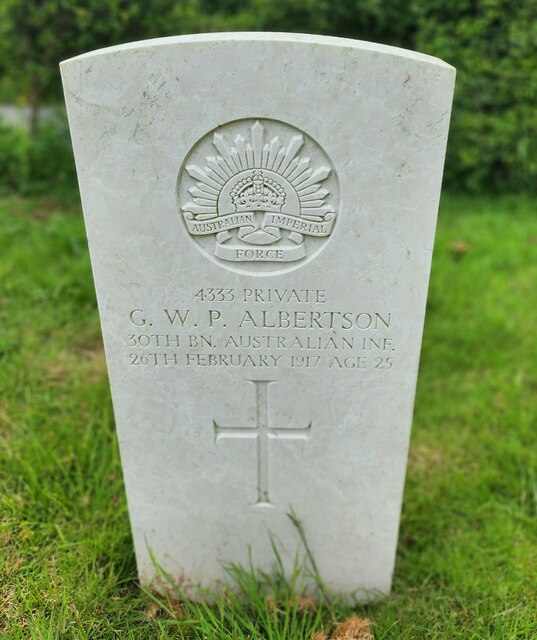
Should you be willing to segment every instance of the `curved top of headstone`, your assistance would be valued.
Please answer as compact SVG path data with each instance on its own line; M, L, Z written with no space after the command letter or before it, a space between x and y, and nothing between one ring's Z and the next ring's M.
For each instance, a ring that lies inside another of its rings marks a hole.
M66 65L75 61L81 61L95 56L112 55L128 51L180 44L203 43L215 43L228 41L245 42L300 43L314 45L349 48L411 59L415 62L435 65L455 71L453 66L436 57L398 47L347 38L300 33L272 32L216 32L164 37L137 41L99 49L73 57L62 62L61 65Z

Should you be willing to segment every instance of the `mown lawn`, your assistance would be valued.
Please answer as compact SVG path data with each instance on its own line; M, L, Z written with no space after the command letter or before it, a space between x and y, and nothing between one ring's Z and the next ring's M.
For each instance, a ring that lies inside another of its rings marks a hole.
M278 576L255 579L245 571L236 575L246 593L241 600L229 593L212 608L157 602L138 588L100 332L82 220L76 208L49 201L8 197L0 200L0 389L0 637L8 639L144 639L148 638L309 639L322 629L330 637L334 625L352 613L336 601L314 610L308 601L294 598ZM537 639L537 201L521 198L444 197L435 252L393 595L381 603L360 607L356 613L373 621L374 639Z

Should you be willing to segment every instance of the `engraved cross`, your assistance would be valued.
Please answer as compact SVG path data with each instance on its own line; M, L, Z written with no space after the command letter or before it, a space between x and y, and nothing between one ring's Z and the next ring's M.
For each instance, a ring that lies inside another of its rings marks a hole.
M278 428L269 426L269 385L275 381L255 380L248 380L255 385L256 399L256 422L254 427L228 427L220 426L213 419L213 424L216 444L220 439L228 438L233 439L255 439L257 447L257 505L270 505L269 490L269 440L274 439L308 440L311 432L311 422L304 428Z

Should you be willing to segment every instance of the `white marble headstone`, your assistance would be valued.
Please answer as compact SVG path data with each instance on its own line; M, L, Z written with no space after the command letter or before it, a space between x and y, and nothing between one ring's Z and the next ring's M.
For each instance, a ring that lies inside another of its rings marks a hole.
M431 257L455 74L454 69L438 59L406 50L345 39L292 34L238 33L165 38L103 49L68 60L61 67L101 318L140 580L150 585L156 574L149 552L184 587L216 587L223 576L222 561L246 562L250 545L256 565L268 569L273 561L269 532L289 564L300 549L299 538L287 515L292 509L301 521L322 576L330 590L368 597L389 592L393 571Z

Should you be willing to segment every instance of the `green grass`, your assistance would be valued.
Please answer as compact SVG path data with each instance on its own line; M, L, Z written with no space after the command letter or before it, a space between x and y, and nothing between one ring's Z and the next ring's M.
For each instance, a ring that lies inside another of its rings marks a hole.
M270 577L234 567L230 575L244 592L240 599L230 590L210 607L157 601L138 587L100 334L83 224L78 211L60 204L14 197L0 200L0 388L0 637L10 639L144 639L148 638L305 639L351 614L338 602L313 609L292 594L292 587L277 571ZM537 385L537 201L522 198L480 199L446 197L442 206L431 283L393 595L380 603L357 608L357 614L372 619L375 639L537 639Z

